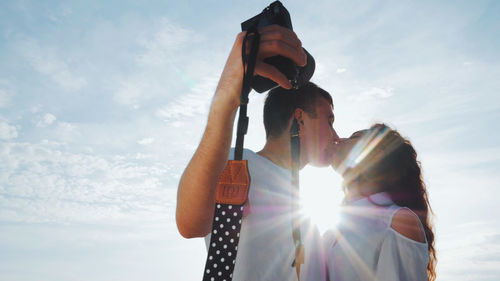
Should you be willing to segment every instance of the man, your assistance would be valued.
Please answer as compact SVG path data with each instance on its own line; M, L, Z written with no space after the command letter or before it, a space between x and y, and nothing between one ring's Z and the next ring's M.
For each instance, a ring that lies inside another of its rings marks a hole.
M272 91L266 100L264 121L266 130L267 140L263 149L257 153L245 149L242 159L247 159L251 182L249 194L242 225L240 239L233 280L297 280L295 268L291 266L295 253L292 236L291 217L291 178L290 128L293 118L297 119L300 130L301 150L300 167L310 163L326 167L330 162L325 152L327 144L335 141L338 137L332 126L334 120L332 100L329 93L310 83L293 93L280 88ZM235 115L239 105L239 97L242 85L243 69L241 58L241 47L245 33L240 33L237 37L222 74L211 105L207 124L203 137L194 155L184 172L179 184L176 215L177 224L180 234L187 238L208 236L211 230L217 181L232 153L230 147ZM304 66L306 62L306 56L294 31L274 25L259 29L261 37L255 72L276 82L283 88L290 89L291 85L284 75L272 66L262 62L265 58L277 55L288 57L299 65ZM305 246L305 263L301 272L301 280L315 279L320 281L325 278L322 256L317 231L305 221L301 224L302 236Z

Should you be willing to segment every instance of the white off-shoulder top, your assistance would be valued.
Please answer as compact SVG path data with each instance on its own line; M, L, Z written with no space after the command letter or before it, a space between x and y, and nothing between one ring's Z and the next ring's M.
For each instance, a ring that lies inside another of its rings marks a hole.
M329 281L348 280L378 280L382 281L403 280L427 280L427 267L429 260L427 241L420 242L407 238L391 228L392 219L395 213L402 208L394 203L386 193L378 193L345 204L342 209L341 219L337 228L326 232L323 236L323 240L329 277ZM419 228L424 232L421 222Z

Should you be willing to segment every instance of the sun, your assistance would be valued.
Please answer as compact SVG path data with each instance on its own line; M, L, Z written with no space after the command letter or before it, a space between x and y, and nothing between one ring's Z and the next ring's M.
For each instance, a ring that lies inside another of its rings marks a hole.
M342 180L341 176L334 172L331 167L325 168L320 168L307 166L300 171L300 194L302 209L305 216L311 218L313 222L317 225L321 233L323 233L329 229L335 228L339 220L340 205L344 195L341 189L341 184Z

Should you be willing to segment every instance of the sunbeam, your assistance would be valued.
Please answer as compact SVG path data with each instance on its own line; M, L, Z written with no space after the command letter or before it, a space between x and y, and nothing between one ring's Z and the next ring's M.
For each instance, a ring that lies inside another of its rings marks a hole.
M341 177L330 168L305 167L301 172L300 177L300 185L301 187L300 194L303 213L306 217L310 217L313 223L317 225L321 233L325 232L328 229L334 228L339 219L339 207L344 195L341 189Z

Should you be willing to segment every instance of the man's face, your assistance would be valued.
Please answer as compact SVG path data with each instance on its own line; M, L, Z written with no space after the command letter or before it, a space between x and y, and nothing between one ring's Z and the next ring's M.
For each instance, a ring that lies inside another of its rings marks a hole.
M327 149L328 145L338 139L338 136L333 127L334 118L333 107L326 99L320 97L316 103L316 111L315 118L306 112L304 112L302 120L303 122L300 129L301 139L301 159L302 163L309 163L315 166L326 166L331 164L331 153L328 153Z

